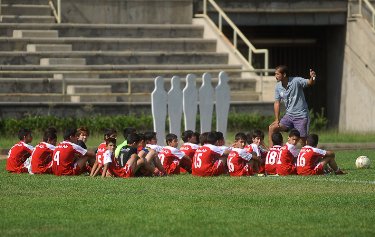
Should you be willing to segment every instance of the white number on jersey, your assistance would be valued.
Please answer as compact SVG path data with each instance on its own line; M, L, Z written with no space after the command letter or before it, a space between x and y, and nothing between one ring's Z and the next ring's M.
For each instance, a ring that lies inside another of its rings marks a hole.
M276 161L276 158L278 158L278 152L276 151L270 151L267 155L265 163L267 164L274 165ZM279 159L278 162L280 162Z
M284 150L280 150L279 155L277 160L277 164L281 164L281 160L282 152Z
M202 153L198 153L195 158L195 160L194 164L195 168L200 168L202 164L201 156L203 155Z
M297 159L297 166L304 167L306 163L306 160L304 156L306 153L304 152L305 153L300 153Z
M165 155L163 154L158 153L160 154L158 155L161 163L163 166L164 164Z
M56 151L56 152L53 158L54 162L56 162L56 163L59 167L59 161L60 151Z
M233 156L229 158L227 163L229 172L234 172L234 164L232 163L232 159L235 157Z

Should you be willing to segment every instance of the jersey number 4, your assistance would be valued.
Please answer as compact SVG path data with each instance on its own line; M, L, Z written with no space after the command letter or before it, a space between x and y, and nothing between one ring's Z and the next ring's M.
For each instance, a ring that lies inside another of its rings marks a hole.
M53 159L53 160L59 167L59 163L60 151L57 151L54 156Z

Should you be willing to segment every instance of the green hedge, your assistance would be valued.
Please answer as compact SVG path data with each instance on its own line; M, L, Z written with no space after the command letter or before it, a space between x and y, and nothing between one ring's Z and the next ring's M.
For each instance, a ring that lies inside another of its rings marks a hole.
M153 129L152 115L143 115L139 116L133 115L135 116L103 116L79 118L70 117L66 118L63 118L51 116L31 116L20 119L16 119L8 118L0 120L0 129L2 134L9 135L15 135L20 128L29 128L35 132L40 132L51 126L55 127L59 131L63 131L67 128L83 126L88 127L92 134L99 133L100 135L105 128L114 128L121 132L123 128L131 126L136 128L140 131L145 131ZM273 116L261 116L257 114L231 113L228 119L228 130L233 132L240 131L250 131L256 128L267 131L269 125L274 120ZM315 131L325 129L327 125L327 120L323 115L323 111L319 114L314 114L311 110L310 115L312 119L310 129ZM216 120L214 116L212 129L215 129L216 124ZM197 119L197 130L199 127L199 116ZM167 128L168 121L166 121L166 126Z

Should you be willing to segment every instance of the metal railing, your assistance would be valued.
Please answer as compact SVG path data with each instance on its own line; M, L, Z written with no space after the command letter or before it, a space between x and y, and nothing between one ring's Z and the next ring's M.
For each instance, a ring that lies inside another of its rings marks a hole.
M372 29L375 33L375 7L367 0L358 0L356 1L352 1L352 2L348 4L348 17L357 16L355 15L360 16L364 18L368 21L371 26ZM359 5L354 6L353 3L358 4ZM357 7L357 10L353 10L356 9Z
M52 10L57 23L60 24L61 22L61 0L57 0L57 8L55 7L54 2L53 0L49 0L49 4Z
M233 32L233 42L232 42L235 52L241 57L248 63L249 68L254 69L253 62L253 54L264 54L264 68L262 69L269 70L269 53L267 49L257 49L238 28L230 18L226 14L217 4L214 0L203 0L203 14L201 15L198 14L199 17L203 17L209 21L214 25L215 25L217 29L220 33L224 35L222 31L223 25L223 20L232 28ZM218 26L212 21L207 12L208 2L218 14ZM238 44L238 38L242 39L248 49L248 56L247 58L239 51Z
M2 5L1 0L0 1L0 22L2 22L2 11L1 10L2 8L1 3Z

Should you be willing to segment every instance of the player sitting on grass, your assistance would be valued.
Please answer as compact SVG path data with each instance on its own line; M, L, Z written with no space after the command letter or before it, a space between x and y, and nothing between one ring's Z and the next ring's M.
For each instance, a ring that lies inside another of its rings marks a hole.
M264 139L264 134L261 130L257 129L256 129L252 132L247 134L247 141L248 145L246 145L244 149L248 152L250 153L254 152L256 154L253 158L253 162L254 162L253 166L255 174L256 173L260 173L261 169L262 161L260 146L262 140L262 136Z
M283 137L281 133L279 132L274 132L271 137L273 145L274 146L270 148L265 160L265 173L268 175L276 175L277 173L276 169L277 165L277 162L279 162L279 156L280 150L283 144Z
M184 144L180 147L180 151L184 153L186 155L190 157L190 160L192 160L195 153L196 149L198 149L199 145L197 145L198 139L199 141L199 135L197 138L197 134L194 132L190 130L188 130L183 132L181 138L184 142ZM180 166L180 171L181 173L185 173L188 172L181 167Z
M334 173L339 175L344 173L339 168L335 160L335 153L332 151L328 151L317 148L318 143L319 139L318 135L314 134L307 135L307 145L303 147L299 153L297 160L297 175L321 175L325 173L324 168L328 165L332 170L333 168Z
M246 135L243 133L237 133L235 136L235 142L228 156L227 163L228 168L230 176L249 176L253 175L253 165L252 154L246 151L244 148L246 144Z
M178 137L174 134L167 134L166 137L166 142L167 146L163 147L163 149L159 152L158 156L165 170L168 175L176 174L180 174L180 165L185 170L190 173L191 173L191 158L184 153L177 149L178 145Z
M52 172L52 158L53 152L55 148L57 140L57 136L55 132L52 132L48 130L47 129L44 133L43 137L43 141L38 144L35 148L31 156L31 172L29 173L38 174L51 174Z
M196 176L217 176L226 173L226 163L227 157L226 157L229 153L225 153L225 151L217 146L216 147L217 141L216 132L208 132L205 140L200 138L201 142L206 142L203 146L197 149L195 154L193 158L192 174ZM201 136L202 137L203 133Z
M34 149L34 147L28 144L32 142L33 137L32 136L31 130L25 128L21 128L18 133L18 137L20 141L17 143L9 150L6 165L6 169L8 172L15 173L28 173L28 169L30 165L30 160L28 159L32 153Z
M138 153L137 149L141 141L141 137L135 133L129 134L127 141L129 143L123 147L121 152L124 152L124 159L125 163L124 167L118 166L114 160L114 153L116 145L116 140L111 138L107 140L107 150L104 154L104 159L103 161L104 165L103 170L102 177L108 176L107 170L111 176L126 178L134 177L135 174L138 169L143 166L146 169L152 169L147 163L144 158L140 158L137 153Z
M53 154L52 173L58 176L65 175L80 175L86 168L86 163L88 159L88 156L86 156L87 150L76 144L77 142L77 129L67 129L64 133L64 141L59 143L56 147Z
M124 142L118 145L115 151L115 158L117 159L119 156L121 150L126 144L127 146L127 139L128 135L132 133L136 133L136 129L132 127L126 127L123 131L123 135L125 140Z
M279 158L279 162L277 162L277 174L283 176L297 174L295 165L298 154L299 153L296 147L297 144L300 138L300 134L298 130L294 129L292 129L289 133L287 142L280 150Z
M91 176L96 176L99 172L101 175L103 164L104 153L107 149L107 145L106 141L110 138L116 139L117 135L117 131L114 129L106 129L105 133L104 134L104 140L98 147L96 153L96 159L94 164L91 170L90 175Z

